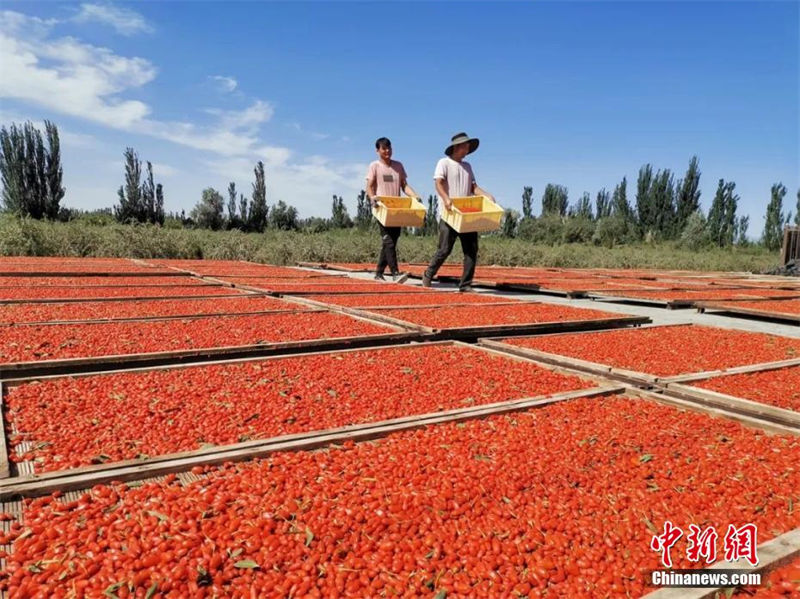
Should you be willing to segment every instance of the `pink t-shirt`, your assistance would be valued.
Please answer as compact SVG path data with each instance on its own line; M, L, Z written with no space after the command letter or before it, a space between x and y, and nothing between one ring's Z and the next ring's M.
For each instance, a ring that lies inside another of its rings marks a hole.
M392 160L390 165L385 164L381 159L370 163L366 178L367 184L367 189L370 189L373 181L377 181L376 195L380 196L399 197L403 188L406 183L406 173L402 164L398 161Z

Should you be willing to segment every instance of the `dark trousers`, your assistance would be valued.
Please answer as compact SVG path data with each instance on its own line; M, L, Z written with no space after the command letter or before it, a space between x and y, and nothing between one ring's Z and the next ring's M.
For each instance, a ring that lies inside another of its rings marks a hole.
M441 219L439 225L439 233L438 248L425 273L427 278L433 279L440 268L452 251L457 237L459 238L464 256L463 271L459 285L460 289L472 284L477 260L478 248L478 232L460 234Z
M383 274L388 264L391 273L398 273L397 255L396 250L397 242L401 233L401 227L386 227L379 223L382 242L382 246L376 270L376 274Z

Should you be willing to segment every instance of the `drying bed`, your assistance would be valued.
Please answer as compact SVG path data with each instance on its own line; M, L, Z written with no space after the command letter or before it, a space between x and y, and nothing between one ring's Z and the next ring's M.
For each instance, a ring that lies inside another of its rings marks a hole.
M620 314L614 314L591 309L531 302L521 302L517 305L495 304L439 307L435 308L418 308L376 309L374 313L433 329L453 329L471 327L538 324L543 323L600 320L620 318Z
M570 375L559 374L528 362L461 345L437 344L330 353L183 368L62 378L22 384L7 390L5 418L17 433L9 437L14 461L34 462L35 472L56 470L198 449L208 444L219 445L455 409L596 387L595 383ZM31 449L24 453L15 452L22 442Z
M695 325L677 325L587 333L564 334L533 337L502 339L503 343L515 346L582 360L661 377L723 369L746 365L780 361L800 357L800 339Z
M433 291L423 291L416 293L389 294L383 293L346 294L306 295L307 299L338 306L351 307L406 306L419 305L481 304L512 303L519 300L491 295L474 293L441 292Z
M730 289L710 288L701 290L674 290L652 291L637 291L615 292L610 290L605 293L611 296L618 296L622 298L638 299L660 301L670 301L679 300L690 301L738 299L779 298L783 297L790 298L800 296L800 291L757 289Z
M521 413L427 427L361 443L350 442L313 452L278 453L249 463L195 469L192 477L175 475L131 489L124 485L99 485L77 499L41 498L24 503L23 524L15 524L2 541L15 540L2 585L16 595L58 596L59 588L93 595L123 589L127 596L151 594L281 597L292 596L534 596L582 598L644 595L649 571L659 567L660 555L649 547L667 519L685 531L691 523L726 530L729 525L756 524L760 542L800 526L800 510L792 509L800 483L800 438L769 436L729 421L681 411L646 400L617 397L565 401ZM685 535L671 550L676 568L698 567L687 560Z
M386 327L350 317L340 313L304 311L298 312L236 316L213 316L166 320L102 322L82 324L18 325L3 327L0 342L0 364L74 358L109 356L254 345L303 340L339 338L387 333Z
M229 287L221 285L194 285L178 286L174 285L142 287L134 285L121 287L109 286L69 287L32 287L0 288L0 301L15 302L70 299L78 299L162 297L173 296L177 297L231 295L237 293Z
M315 294L360 293L419 293L421 288L414 286L389 283L376 283L353 280L343 284L338 282L329 284L300 282L292 283L272 283L266 284L249 282L245 280L226 278L224 281L251 288L275 293L304 295Z
M0 276L0 288L25 286L42 287L56 286L54 287L73 286L85 287L92 286L154 286L208 285L208 281L188 276L137 276L133 277L119 276L114 277L102 276L60 276L34 277Z
M794 411L800 413L800 366L756 372L728 375L690 383L693 386L756 402Z
M728 302L717 302L711 303L703 307L711 309L724 310L728 309L735 310L745 309L764 313L765 315L774 314L794 316L800 316L800 299L787 299L785 300L742 301Z
M119 300L110 301L54 303L20 303L4 305L0 310L0 324L117 319L167 317L212 314L241 313L297 309L297 305L286 302L277 298L260 295L240 295L236 297L214 297L191 299Z

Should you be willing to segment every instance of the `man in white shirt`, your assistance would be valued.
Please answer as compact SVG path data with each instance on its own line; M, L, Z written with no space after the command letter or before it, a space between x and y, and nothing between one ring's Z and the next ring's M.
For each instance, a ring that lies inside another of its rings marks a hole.
M366 194L373 207L377 204L376 196L400 197L401 189L408 197L418 197L413 188L408 184L406 173L402 164L398 161L392 159L392 148L390 140L385 137L380 137L375 143L376 150L379 160L374 161L370 164L366 178ZM382 246L376 269L375 279L384 280L384 272L387 264L394 280L398 282L404 282L409 275L400 275L397 262L396 246L401 232L401 227L386 227L379 222L382 241Z
M452 209L451 197L464 197L478 195L484 195L494 202L494 197L477 184L470 164L464 161L465 157L479 147L479 139L470 137L464 132L453 135L450 144L445 150L446 157L439 160L435 169L434 177L438 198L439 215ZM458 233L443 220L440 220L438 248L423 276L423 287L430 287L432 280L453 249L456 238L460 238L464 259L463 273L459 285L459 291L470 291L476 265L478 250L478 232Z

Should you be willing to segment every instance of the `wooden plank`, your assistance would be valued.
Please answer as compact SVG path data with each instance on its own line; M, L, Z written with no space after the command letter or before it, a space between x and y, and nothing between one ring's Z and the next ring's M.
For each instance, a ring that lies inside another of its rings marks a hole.
M770 571L788 563L800 554L800 528L797 528L758 546L758 556L759 560L757 566L751 566L749 562L743 559L736 562L722 561L716 563L707 569L711 572L724 569L736 569L765 575ZM642 599L713 599L717 594L725 591L725 587L717 587L713 588L663 588L644 595Z
M674 383L666 386L666 392L689 401L696 401L705 405L718 406L730 411L734 411L739 413L796 428L800 431L800 413L786 409L697 387Z
M8 447L6 439L5 427L4 402L4 390L2 381L0 381L0 479L4 479L10 477L10 466L8 452Z
M712 302L699 302L697 305L698 309L702 309L702 311L711 310L738 316L754 316L760 318L778 321L783 321L800 325L800 314L792 314L752 308L745 308L727 305L723 305ZM766 299L754 301L770 301Z
M800 365L800 357L786 360L753 364L710 371L665 377L658 377L658 383L662 385L667 385L675 383L683 383L707 379L730 374L742 374L766 371Z
M0 480L0 501L18 497L32 497L50 493L57 490L67 492L113 481L126 481L188 470L197 465L216 465L228 462L248 460L281 451L307 451L350 440L361 441L382 437L392 433L410 430L436 424L473 419L525 410L581 397L597 397L615 394L621 391L621 387L610 386L532 398L525 398L470 408L439 412L317 432L297 438L289 439L278 437L261 441L203 450L179 457L166 455L163 459L153 458L147 462L113 467L85 467L79 474L72 471L49 473L31 477Z
M442 338L455 339L475 339L486 336L519 336L537 334L553 334L623 328L636 325L647 324L651 322L650 317L621 316L612 318L602 319L570 321L559 321L524 324L491 325L456 327L436 330L437 335Z
M199 363L218 359L222 357L237 358L300 353L323 349L345 349L349 347L367 347L380 346L400 342L421 341L426 337L423 333L412 331L400 331L390 333L352 337L318 339L237 346L227 346L221 347L121 355L112 355L0 364L0 380L49 374L71 374L83 372L98 372L129 367L139 367L191 362Z

